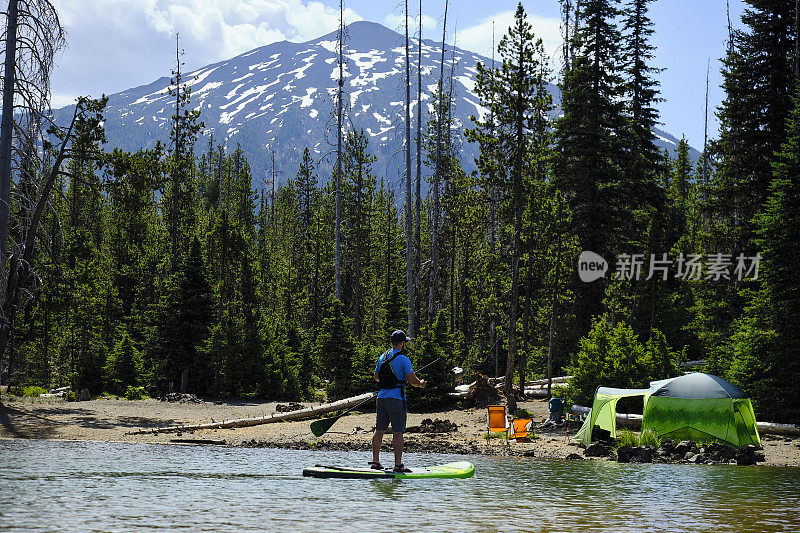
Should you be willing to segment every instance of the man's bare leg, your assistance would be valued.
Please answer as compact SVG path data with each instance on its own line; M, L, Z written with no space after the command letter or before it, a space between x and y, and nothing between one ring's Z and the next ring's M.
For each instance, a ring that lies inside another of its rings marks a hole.
M404 440L402 432L393 432L393 444L395 461L395 465L401 465L402 463L403 446Z
M379 458L380 450L384 433L384 431L380 430L375 430L372 440L373 462L380 463Z

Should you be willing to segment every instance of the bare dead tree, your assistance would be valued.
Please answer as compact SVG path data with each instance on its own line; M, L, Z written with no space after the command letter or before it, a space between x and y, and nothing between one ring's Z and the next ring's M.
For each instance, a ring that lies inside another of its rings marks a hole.
M35 170L44 168L43 157L49 145L43 134L44 125L50 123L50 77L54 66L53 59L57 51L65 45L65 35L55 8L49 0L9 0L2 27L3 53L3 87L2 120L0 127L0 364L3 357L7 340L12 328L17 293L30 291L20 285L18 271L28 265L32 257L35 235L52 186L49 179L55 180L65 155L52 164L49 176L40 186L35 183ZM12 196L16 196L12 188L12 175L26 173L26 197L21 201L25 212L34 214L30 220L10 220ZM13 242L12 234L23 234L23 242ZM35 283L38 279L31 269L32 275L25 278ZM16 227L21 231L10 231Z
M445 5L439 82L438 87L436 137L436 156L433 187L433 218L431 232L431 260L429 273L428 322L432 323L436 315L436 289L438 281L438 238L440 211L440 184L442 176L442 123L444 119L444 68L446 44L446 30L449 2L446 0Z
M341 233L340 229L341 223L341 184L342 162L342 134L343 90L343 42L344 34L343 11L343 1L340 0L339 5L340 16L339 20L338 43L338 64L339 72L337 96L337 151L336 174L335 220L335 298L341 300Z
M413 271L414 285L413 301L409 301L409 328L411 336L415 336L419 326L419 278L421 266L421 170L422 150L421 146L423 105L422 104L422 57L423 39L422 0L419 0L419 19L417 79L417 115L416 148L415 207L415 219L414 273Z
M25 158L21 151L31 142L24 142L23 138L30 139L49 112L50 84L54 54L65 44L64 35L56 10L49 0L9 0L2 36L5 46L2 52L4 58L2 123L0 127L0 267L0 304L5 303L8 284L7 258L12 175Z
M409 33L408 22L408 0L405 0L405 67L406 71L405 88L405 122L406 144L405 149L406 157L406 274L407 299L409 326L413 323L413 304L414 298L413 259L414 241L413 237L412 214L411 161L411 138L410 95L411 80L410 75Z

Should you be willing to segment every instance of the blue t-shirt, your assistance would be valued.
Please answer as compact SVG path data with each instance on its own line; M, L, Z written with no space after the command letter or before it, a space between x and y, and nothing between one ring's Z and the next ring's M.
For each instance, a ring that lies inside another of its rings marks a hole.
M378 373L381 364L397 352L399 354L389 363L393 371L398 380L406 380L406 376L413 372L412 364L409 358L401 353L393 348L379 356L374 373ZM398 387L391 389L380 389L376 398L394 398L402 401L402 390Z

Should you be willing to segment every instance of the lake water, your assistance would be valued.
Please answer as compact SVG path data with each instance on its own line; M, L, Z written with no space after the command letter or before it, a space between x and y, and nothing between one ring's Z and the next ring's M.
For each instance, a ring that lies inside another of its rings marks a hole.
M790 468L695 465L642 465L587 461L540 461L522 458L409 454L404 458L411 467L468 459L477 466L474 478L461 480L333 480L302 478L302 467L315 464L360 465L370 459L366 453L298 451L287 450L14 440L0 442L0 530L41 531L131 531L135 530L240 531L578 531L800 531L800 469Z

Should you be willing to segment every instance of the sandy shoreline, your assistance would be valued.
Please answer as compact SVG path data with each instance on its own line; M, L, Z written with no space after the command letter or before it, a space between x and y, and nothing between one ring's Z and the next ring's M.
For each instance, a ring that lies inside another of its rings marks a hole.
M138 401L100 399L86 402L64 402L59 400L5 401L0 405L0 439L19 438L49 439L68 441L93 441L177 444L176 440L195 440L212 441L230 446L246 446L300 449L369 450L374 418L374 413L354 413L342 418L321 438L314 437L309 428L310 420L273 423L244 428L195 431L181 434L129 435L133 430L179 424L189 424L268 415L276 410L277 403L233 402L172 403L150 399ZM408 426L419 426L426 419L446 420L458 426L455 431L444 433L409 432L406 436L406 452L529 456L539 458L563 459L572 454L583 455L581 447L565 437L564 428L551 431L535 429L536 437L527 442L512 442L507 445L503 439L486 439L486 410L472 408L461 410L449 410L430 413L409 413ZM766 465L800 466L800 439L767 435L762 438ZM518 406L532 412L535 425L547 419L547 405L543 399L521 402ZM384 449L389 450L390 437L384 438Z

